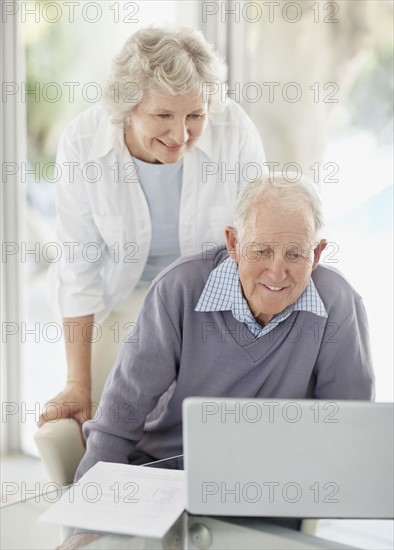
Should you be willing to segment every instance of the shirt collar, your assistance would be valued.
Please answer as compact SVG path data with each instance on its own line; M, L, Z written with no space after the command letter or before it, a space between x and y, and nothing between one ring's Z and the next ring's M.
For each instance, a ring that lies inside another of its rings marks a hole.
M115 147L117 143L124 144L124 132L122 126L116 125L112 123L108 115L104 109L102 109L100 119L94 136L92 142L88 157L88 161L93 161L103 157L109 153Z
M319 316L328 317L326 310L312 279L310 279L307 286L299 298L292 304L283 311L275 316L269 323L263 327L254 319L247 302L243 295L238 273L238 269L236 263L229 257L211 272L209 277L197 304L195 311L226 311L231 310L235 319L246 324L249 329L257 339L267 333L274 328L281 322L288 318L293 311L307 311Z
M199 138L195 146L198 150L199 149L204 152L207 157L212 158L212 151L213 147L212 140L212 128L210 119L208 118L207 124L203 134Z

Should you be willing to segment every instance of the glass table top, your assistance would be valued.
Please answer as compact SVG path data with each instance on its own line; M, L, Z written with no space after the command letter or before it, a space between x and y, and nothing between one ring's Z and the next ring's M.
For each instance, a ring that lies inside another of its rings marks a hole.
M20 502L9 504L1 508L1 547L8 550L19 549L79 548L96 549L189 549L236 549L240 548L257 549L315 549L319 548L334 549L356 548L303 533L301 520L292 520L276 518L240 517L211 517L191 515L185 511L162 539L154 539L102 533L98 535L91 534L80 534L71 539L72 533L70 529L37 522L38 518L54 503L58 501L67 488L62 488L53 483L47 483L47 490L40 494L26 498ZM182 469L184 460L181 456L145 464L142 466ZM358 547L369 548L367 545Z

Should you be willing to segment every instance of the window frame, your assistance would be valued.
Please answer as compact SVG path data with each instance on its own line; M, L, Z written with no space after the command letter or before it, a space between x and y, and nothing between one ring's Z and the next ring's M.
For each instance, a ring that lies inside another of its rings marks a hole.
M2 454L21 451L20 429L21 399L21 374L22 351L20 336L21 321L24 317L24 270L18 253L20 244L24 237L25 193L19 176L21 164L26 158L26 106L21 100L21 95L8 95L5 102L3 97L0 106L1 131L0 150L0 158L2 170L1 193L1 243L15 243L18 248L16 254L3 257L2 249L1 276L1 308L2 330L1 360L3 367L1 371L1 394L3 410L3 417L1 425ZM2 83L14 85L18 91L25 74L24 50L18 18L12 17L2 24L2 30L0 38L0 71ZM17 163L17 172L13 175L8 175L4 182L6 162ZM6 328L15 326L7 323L15 323L17 330L15 335L7 335Z

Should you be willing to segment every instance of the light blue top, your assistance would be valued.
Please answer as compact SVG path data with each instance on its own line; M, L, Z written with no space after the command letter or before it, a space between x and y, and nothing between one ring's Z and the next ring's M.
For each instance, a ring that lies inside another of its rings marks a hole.
M251 312L247 302L243 295L238 273L237 264L230 258L228 258L211 272L198 303L194 311L226 311L231 310L235 319L245 324L254 336L258 338L266 334L276 327L279 323L287 319L293 311L308 311L322 317L328 317L327 312L311 278L305 289L299 298L279 314L275 315L272 320L263 327L257 322Z
M152 240L148 259L140 281L140 285L148 284L155 278L157 274L180 256L179 233L179 212L183 170L183 158L174 164L158 164L148 163L132 157L138 171L138 177L147 200L150 211L152 227Z

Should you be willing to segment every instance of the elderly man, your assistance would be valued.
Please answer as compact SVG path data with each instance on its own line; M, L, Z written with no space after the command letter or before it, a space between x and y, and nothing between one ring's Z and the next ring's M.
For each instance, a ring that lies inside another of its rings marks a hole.
M138 458L164 458L182 453L182 400L188 396L221 396L274 398L357 399L370 400L373 396L373 380L366 314L361 298L340 273L331 267L317 265L327 242L319 236L322 224L321 204L313 183L303 178L294 184L275 176L252 182L241 191L236 207L234 227L225 228L227 248L218 246L216 250L179 259L162 272L153 282L138 320L138 335L134 332L123 345L106 385L96 417L83 425L87 441L87 451L78 469L77 479L99 460L126 463L138 463Z

